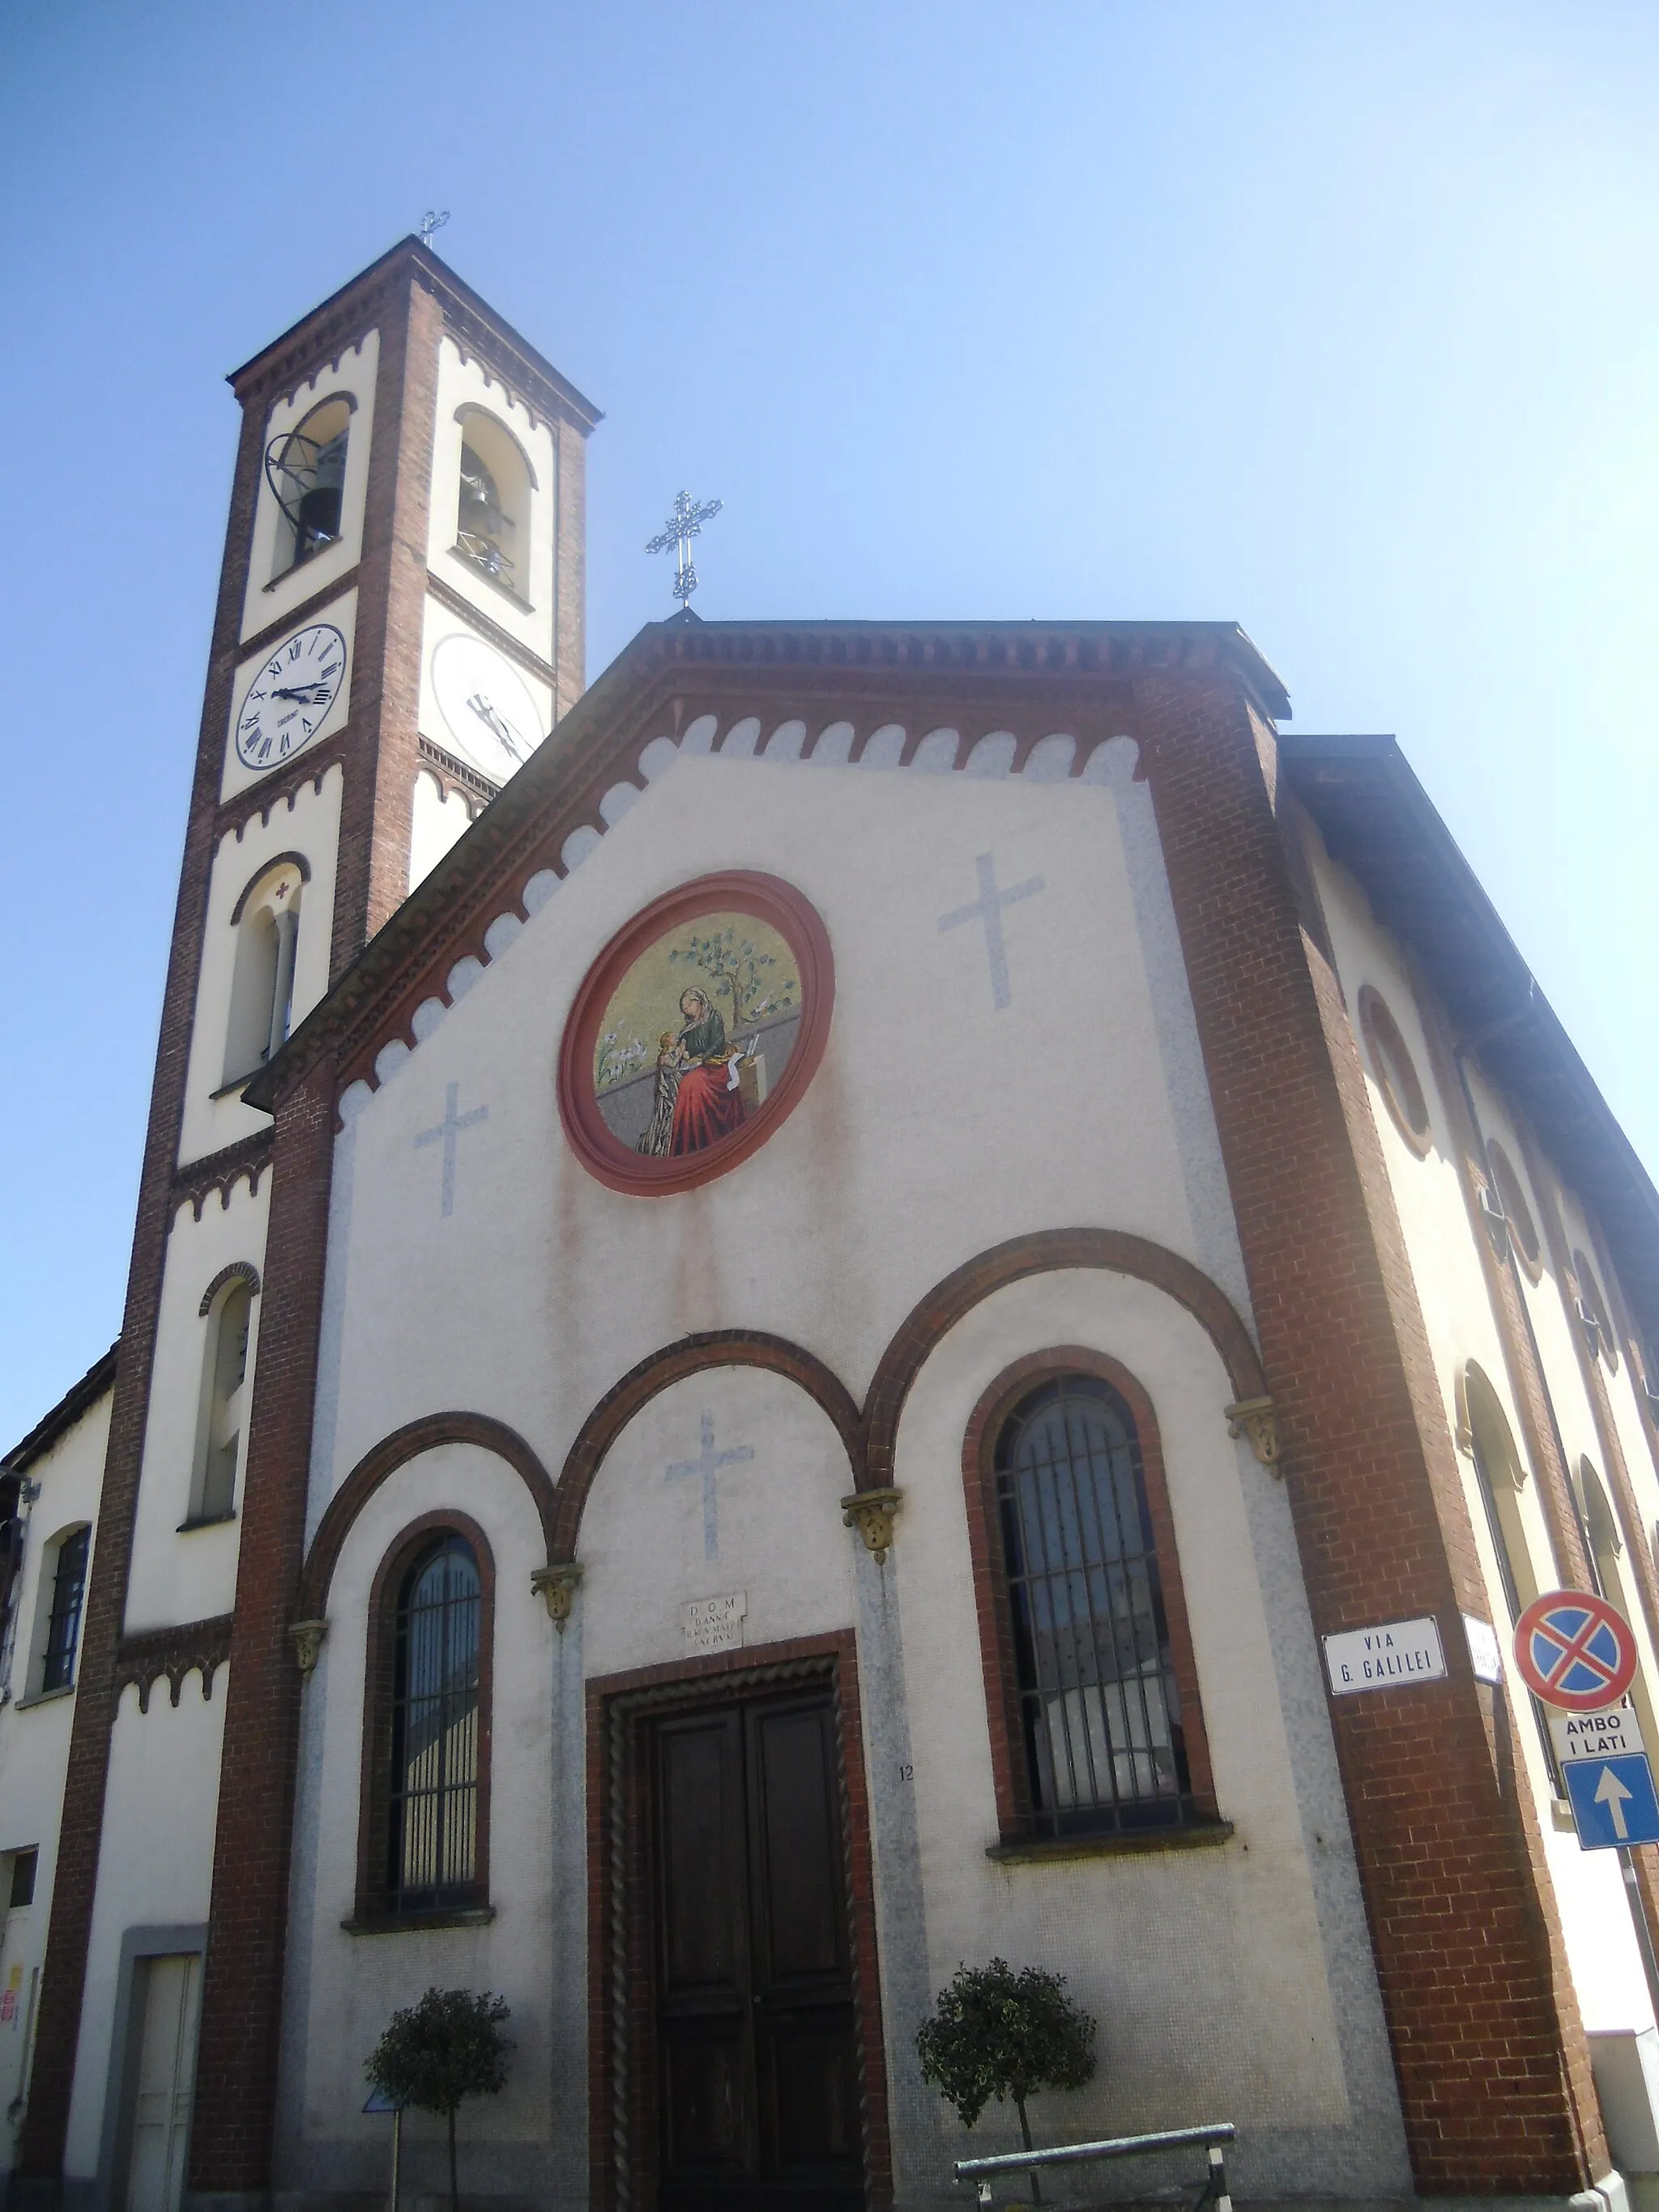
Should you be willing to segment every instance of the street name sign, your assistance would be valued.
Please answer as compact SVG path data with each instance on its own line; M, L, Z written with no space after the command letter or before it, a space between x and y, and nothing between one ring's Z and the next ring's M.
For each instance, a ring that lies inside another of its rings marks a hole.
M1448 1670L1437 1622L1432 1617L1424 1617L1327 1636L1322 1639L1332 1693L1337 1696L1445 1677Z

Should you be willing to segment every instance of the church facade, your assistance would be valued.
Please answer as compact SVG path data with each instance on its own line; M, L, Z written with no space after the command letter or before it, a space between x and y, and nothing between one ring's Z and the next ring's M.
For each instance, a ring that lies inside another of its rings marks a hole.
M13 2205L102 2212L359 2208L386 2190L390 2122L366 2111L362 2063L392 2013L432 1985L499 1991L511 2007L508 2087L460 2112L468 2200L635 2212L950 2203L951 2160L1018 2140L1000 2106L967 2135L919 2069L915 2031L959 1962L1054 1969L1098 2021L1094 2081L1033 2107L1051 2142L1232 2120L1237 2195L1356 2204L1468 2195L1625 2205L1659 2189L1656 1854L1579 1850L1547 1726L1505 1660L1519 1608L1556 1585L1602 1591L1632 1624L1648 1741L1659 1674L1659 1199L1392 739L1293 738L1279 678L1231 623L658 623L584 688L583 453L597 410L422 243L408 240L234 376L244 414L121 1339L3 1463L6 1703L0 1709L0 2066ZM404 2189L441 2189L441 2124L410 2118Z

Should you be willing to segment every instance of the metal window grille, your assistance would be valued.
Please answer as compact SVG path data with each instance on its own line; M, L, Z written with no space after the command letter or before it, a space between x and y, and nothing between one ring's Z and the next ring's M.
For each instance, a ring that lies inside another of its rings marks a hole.
M43 1692L66 1687L71 1685L83 1601L90 1536L90 1528L83 1528L65 1537L58 1547L41 1683Z
M1035 1833L1041 1838L1179 1824L1191 1814L1190 1785L1165 1611L1138 1441L1128 1409L1106 1382L1071 1376L1042 1387L1016 1408L998 1439L995 1478Z
M477 1564L469 1544L449 1534L411 1567L400 1594L396 1625L388 1875L389 1903L398 1911L427 1911L469 1903L476 1897L479 1763L481 1590Z

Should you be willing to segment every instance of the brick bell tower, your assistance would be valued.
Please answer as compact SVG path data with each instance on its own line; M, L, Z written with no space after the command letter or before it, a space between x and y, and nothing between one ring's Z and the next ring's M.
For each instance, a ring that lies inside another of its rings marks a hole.
M583 684L585 442L599 412L420 240L408 237L228 379L243 410L161 1024L82 1654L31 2093L15 2184L23 2203L58 2200L89 1967L115 1731L143 1723L120 1691L153 1646L225 1686L212 1863L189 2189L224 2197L263 2195L270 2181L299 1685L288 1624L301 1553L332 1133L331 1097L307 1089L272 1122L241 1100L242 1087L580 695ZM203 1360L228 1277L244 1286L238 1337L204 1385ZM179 1425L199 1438L185 1495Z

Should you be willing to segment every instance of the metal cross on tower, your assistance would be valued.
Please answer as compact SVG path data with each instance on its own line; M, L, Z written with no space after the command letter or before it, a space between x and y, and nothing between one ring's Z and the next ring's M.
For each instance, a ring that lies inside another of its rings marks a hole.
M723 504L719 499L696 503L684 489L678 495L670 518L663 529L649 541L645 550L653 555L673 550L677 556L677 571L672 594L686 607L699 582L691 556L691 541L700 533L703 525L721 512Z
M450 221L450 211L447 210L441 211L428 210L417 228L422 245L430 245L433 234Z

